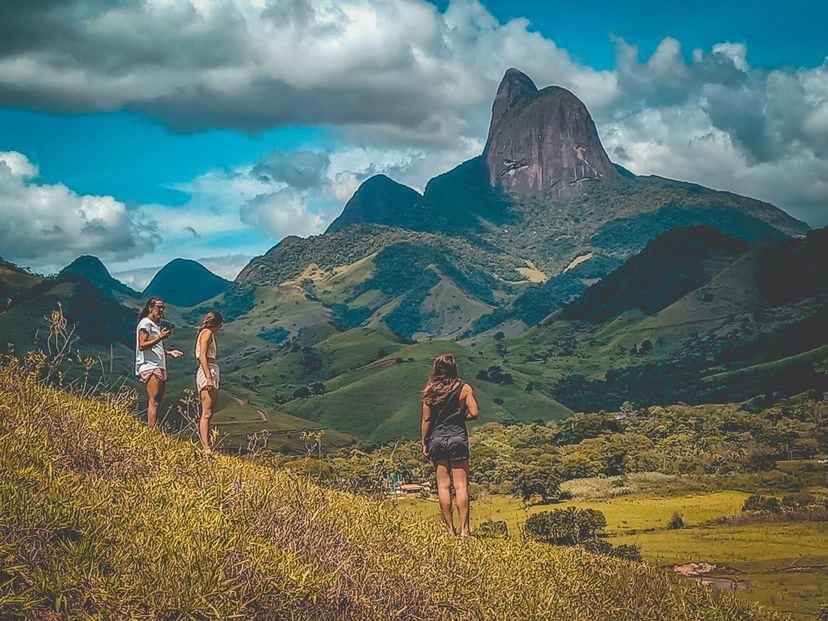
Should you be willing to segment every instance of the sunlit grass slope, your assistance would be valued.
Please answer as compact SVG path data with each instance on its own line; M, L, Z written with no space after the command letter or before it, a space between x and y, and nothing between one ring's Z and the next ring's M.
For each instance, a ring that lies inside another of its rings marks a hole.
M0 618L36 618L407 619L772 619L772 614L644 565L520 541L448 540L433 525L399 516L380 504L346 494L325 491L307 480L226 455L206 462L193 446L145 429L128 414L124 400L90 401L38 385L18 362L9 362L0 374Z

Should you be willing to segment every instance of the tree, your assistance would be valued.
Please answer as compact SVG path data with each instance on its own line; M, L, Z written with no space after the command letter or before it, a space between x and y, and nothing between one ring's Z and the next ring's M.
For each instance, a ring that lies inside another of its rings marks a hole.
M564 509L540 512L531 516L526 522L524 527L527 534L537 540L555 545L577 545L596 538L600 532L606 527L606 519L602 512L592 509L578 509L574 507L568 507Z
M520 496L523 501L527 502L537 495L541 498L540 504L547 504L554 500L558 500L561 494L560 485L560 479L557 473L548 469L536 468L530 468L525 470L514 480L513 487L513 491Z

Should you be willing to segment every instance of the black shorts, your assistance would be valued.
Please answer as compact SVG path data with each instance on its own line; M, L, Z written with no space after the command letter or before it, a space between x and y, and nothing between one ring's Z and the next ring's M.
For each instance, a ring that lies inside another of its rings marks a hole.
M469 459L469 448L468 439L461 435L456 435L452 436L436 436L431 438L428 443L429 457L432 461L441 461L445 460L454 461L460 461Z

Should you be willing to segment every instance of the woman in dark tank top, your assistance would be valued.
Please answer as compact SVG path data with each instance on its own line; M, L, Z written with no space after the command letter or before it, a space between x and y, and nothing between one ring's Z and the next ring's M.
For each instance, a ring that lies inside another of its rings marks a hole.
M452 354L442 354L434 360L432 371L424 388L421 422L422 453L431 459L435 466L441 515L448 534L453 536L457 534L453 520L451 498L451 488L453 485L460 521L460 536L465 537L470 535L468 482L469 446L466 421L478 419L479 410L472 387L459 378L456 362Z

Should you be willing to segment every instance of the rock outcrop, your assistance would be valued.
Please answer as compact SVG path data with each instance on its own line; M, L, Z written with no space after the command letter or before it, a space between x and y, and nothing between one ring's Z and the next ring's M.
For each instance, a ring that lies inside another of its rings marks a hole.
M508 192L553 192L564 196L577 192L584 183L595 180L612 180L620 176L601 145L594 122L584 104L574 94L563 88L552 86L539 90L528 76L516 69L509 69L502 79L493 105L491 123L484 153L490 185Z

